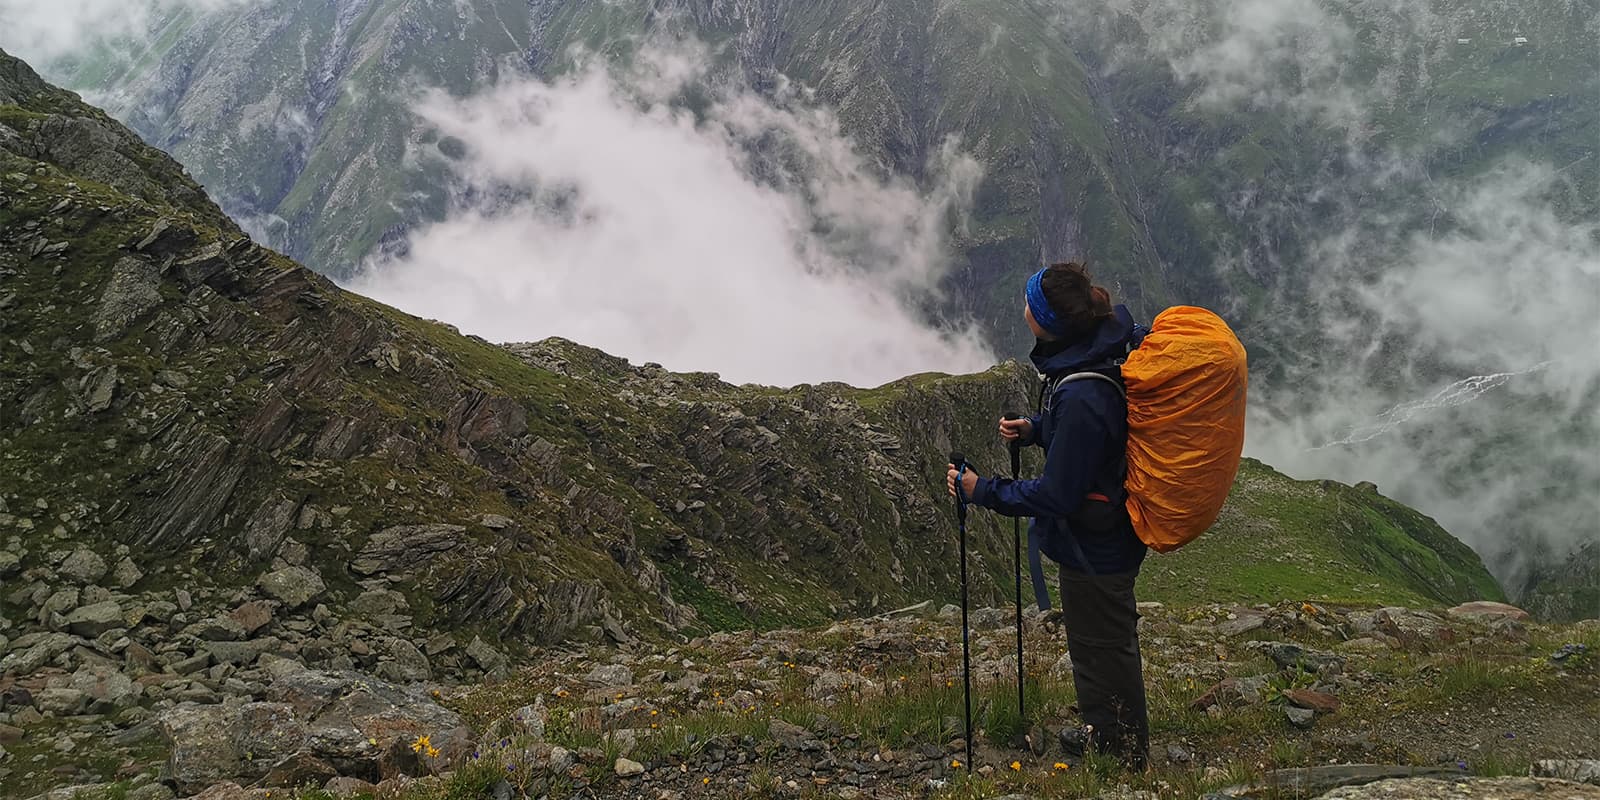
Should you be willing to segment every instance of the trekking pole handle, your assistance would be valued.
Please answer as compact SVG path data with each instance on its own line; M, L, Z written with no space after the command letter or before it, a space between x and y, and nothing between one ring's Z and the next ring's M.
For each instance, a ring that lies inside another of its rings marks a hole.
M949 456L949 462L958 472L956 483L956 500L958 512L964 522L965 516L965 505L967 501L963 485L964 474L970 467L964 454L959 451L952 451Z
M1013 478L1017 478L1017 474L1020 470L1020 459L1021 441L1019 437L1018 439L1009 440L1008 445L1012 460L1013 474ZM1014 411L1008 411L1003 414L1002 419L1005 421L1014 421L1024 419L1023 415Z

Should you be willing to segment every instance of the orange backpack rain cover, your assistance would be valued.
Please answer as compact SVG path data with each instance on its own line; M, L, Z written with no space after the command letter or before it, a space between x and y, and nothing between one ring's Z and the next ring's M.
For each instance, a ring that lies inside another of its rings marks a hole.
M1128 509L1136 532L1149 548L1169 553L1200 535L1215 521L1231 489L1240 461L1244 440L1248 375L1245 349L1225 322L1212 312L1197 307L1177 306L1158 314L1142 344L1130 354L1122 368L1128 399Z

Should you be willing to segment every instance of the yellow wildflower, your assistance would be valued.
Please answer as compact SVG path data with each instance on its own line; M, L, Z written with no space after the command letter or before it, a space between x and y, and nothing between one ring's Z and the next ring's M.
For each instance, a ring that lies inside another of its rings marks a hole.
M1057 762L1053 765L1055 770L1066 770L1070 768L1069 764L1062 762Z
M420 753L425 749L431 748L431 743L428 735L421 735L412 743L411 748L414 752Z
M436 747L429 746L427 749L427 756L430 758L439 758L440 752Z
M707 786L710 782L710 778L705 776L702 780L702 784Z
M961 762L957 759L952 759L950 763L951 768L958 768L962 766Z
M1013 761L1009 767L1014 771L1020 771L1021 767L1020 761Z

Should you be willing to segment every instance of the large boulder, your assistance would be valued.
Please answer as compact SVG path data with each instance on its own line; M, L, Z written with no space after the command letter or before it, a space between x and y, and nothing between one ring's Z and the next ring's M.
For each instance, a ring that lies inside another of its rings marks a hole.
M83 692L87 699L87 710L92 713L106 714L135 704L142 693L142 687L136 685L132 679L120 671L106 667L89 667L85 666L74 673L71 679L70 688Z
M108 567L104 559L89 549L80 549L70 554L60 566L59 575L80 585L98 583L107 573Z
M78 641L77 637L62 633L48 633L40 636L29 642L26 636L13 643L13 651L0 661L0 674L8 674L27 675L37 670L71 648Z
M126 626L122 607L115 600L106 600L93 604L79 607L65 616L65 623L70 633L86 638L94 638L107 631Z
M1486 623L1507 620L1518 622L1527 621L1530 617L1528 612L1518 607L1503 603L1488 601L1474 601L1455 606L1447 611L1449 617Z
M232 731L238 709L221 705L203 705L185 703L166 711L157 717L157 726L170 747L167 772L181 794L192 795L214 784L235 778L241 771L240 755L234 743Z
M416 737L428 734L443 751L442 742L452 742L450 758L470 752L471 736L458 715L438 705L421 686L406 687L354 673L309 670L283 676L269 688L269 697L292 707L299 718L306 721L307 737L304 751L332 765L341 774L376 781L379 759L397 745L407 747Z
M315 572L303 566L291 566L262 575L257 584L261 591L269 597L282 603L290 609L299 608L322 596L327 589L323 579Z

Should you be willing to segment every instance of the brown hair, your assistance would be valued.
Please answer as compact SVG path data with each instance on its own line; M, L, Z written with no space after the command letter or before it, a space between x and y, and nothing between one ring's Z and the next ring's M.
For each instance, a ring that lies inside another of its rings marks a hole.
M1111 296L1105 288L1093 284L1090 274L1083 265L1075 262L1051 264L1042 278L1041 287L1047 301L1069 337L1075 338L1092 332L1102 321L1114 315Z

